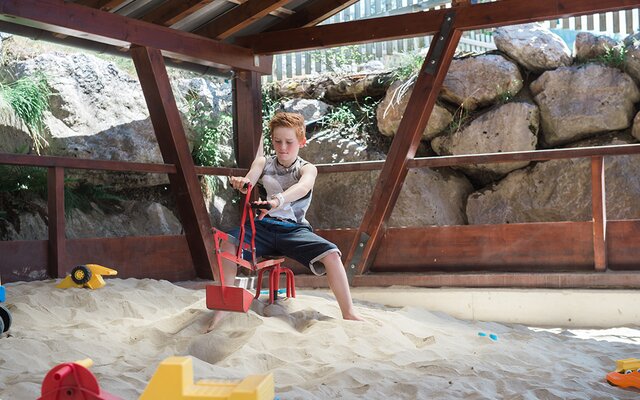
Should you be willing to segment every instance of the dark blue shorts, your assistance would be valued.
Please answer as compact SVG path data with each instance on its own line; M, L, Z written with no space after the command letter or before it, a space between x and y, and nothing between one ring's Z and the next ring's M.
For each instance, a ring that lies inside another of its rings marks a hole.
M295 260L308 268L316 275L322 275L326 272L324 266L318 261L333 252L340 252L337 246L316 234L312 230L311 226L266 217L261 220L255 220L256 231L255 244L257 257L270 256L285 256ZM251 243L251 229L249 223L245 224L245 243ZM238 239L240 231L239 227L226 232ZM243 256L246 260L250 260L250 252L245 250Z

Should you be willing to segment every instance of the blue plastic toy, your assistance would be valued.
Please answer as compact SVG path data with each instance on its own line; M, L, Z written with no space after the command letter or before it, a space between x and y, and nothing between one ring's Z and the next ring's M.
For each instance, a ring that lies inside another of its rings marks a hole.
M12 321L11 315L8 309L4 306L0 304L0 334L8 331L11 325ZM4 286L0 286L0 302L5 302L6 298L6 292Z
M498 336L497 335L492 333L490 334L488 334L484 332L478 332L478 336L483 337L487 337L493 341L497 341L498 340Z

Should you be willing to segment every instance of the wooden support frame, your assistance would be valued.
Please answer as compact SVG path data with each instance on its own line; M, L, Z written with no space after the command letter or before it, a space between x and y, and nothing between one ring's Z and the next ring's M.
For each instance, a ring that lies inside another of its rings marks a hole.
M272 57L256 56L251 50L237 46L220 42L190 33L180 31L115 14L89 8L84 6L52 0L0 0L0 20L20 25L24 25L68 36L76 37L123 48L127 48L133 44L159 49L167 57L224 70L236 68L271 74Z
M48 167L48 174L47 192L48 202L48 242L49 246L48 273L50 277L57 278L64 277L66 273L66 246L65 223L64 192L64 169L60 167Z
M347 274L351 283L355 274L362 275L370 267L385 231L385 227L398 197L408 170L407 162L414 157L422 135L432 111L462 34L460 30L454 29L456 11L452 9L443 16L440 32L432 42L418 77L379 178L359 229L346 257Z
M399 39L419 36L432 35L439 30L440 22L449 9L443 9L425 12L383 17L326 25L266 32L237 39L236 43L251 48L258 54L273 54L355 44ZM630 9L638 6L637 0L503 0L489 3L460 5L454 8L458 11L455 28L464 31L531 22L543 21L555 18Z
M234 77L233 86L233 97L234 129L236 147L236 157L237 163L240 168L249 168L256 156L261 151L262 121L262 111L261 78L259 74L251 71L238 71Z
M162 155L165 162L174 164L177 172L169 175L172 191L176 197L176 202L197 274L202 277L211 277L215 264L214 248L212 240L211 225L200 185L191 156L178 109L176 104L162 56L159 50L142 47L132 47L131 52L132 56L149 111L151 119Z
M591 180L592 198L593 232L594 263L596 271L605 271L607 267L607 260L606 227L607 223L606 210L605 179L604 158L601 156L591 158Z

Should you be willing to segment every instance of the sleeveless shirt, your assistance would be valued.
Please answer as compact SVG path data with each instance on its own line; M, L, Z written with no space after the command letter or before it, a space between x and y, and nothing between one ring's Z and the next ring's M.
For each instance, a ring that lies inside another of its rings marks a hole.
M260 183L266 191L267 199L270 199L272 195L284 192L299 181L301 176L300 169L308 163L298 156L290 167L285 167L278 163L276 156L266 157L266 163L258 183ZM311 201L313 191L309 191L305 196L293 202L287 203L282 207L268 212L267 215L277 218L287 219L295 221L301 224L309 224L305 217Z

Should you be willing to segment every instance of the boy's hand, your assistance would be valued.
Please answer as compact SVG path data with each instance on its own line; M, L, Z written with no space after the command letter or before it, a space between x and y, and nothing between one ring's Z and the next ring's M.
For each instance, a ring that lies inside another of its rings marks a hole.
M241 193L246 194L247 192L246 184L250 184L251 182L248 178L244 177L229 177L229 182L233 188L240 191Z
M278 200L271 200L267 201L261 200L259 198L259 200L252 203L252 205L259 206L263 205L267 206L268 204L269 208L265 207L255 207L259 212L258 219L261 220L266 216L269 211L269 210L274 209L278 206L277 201Z

